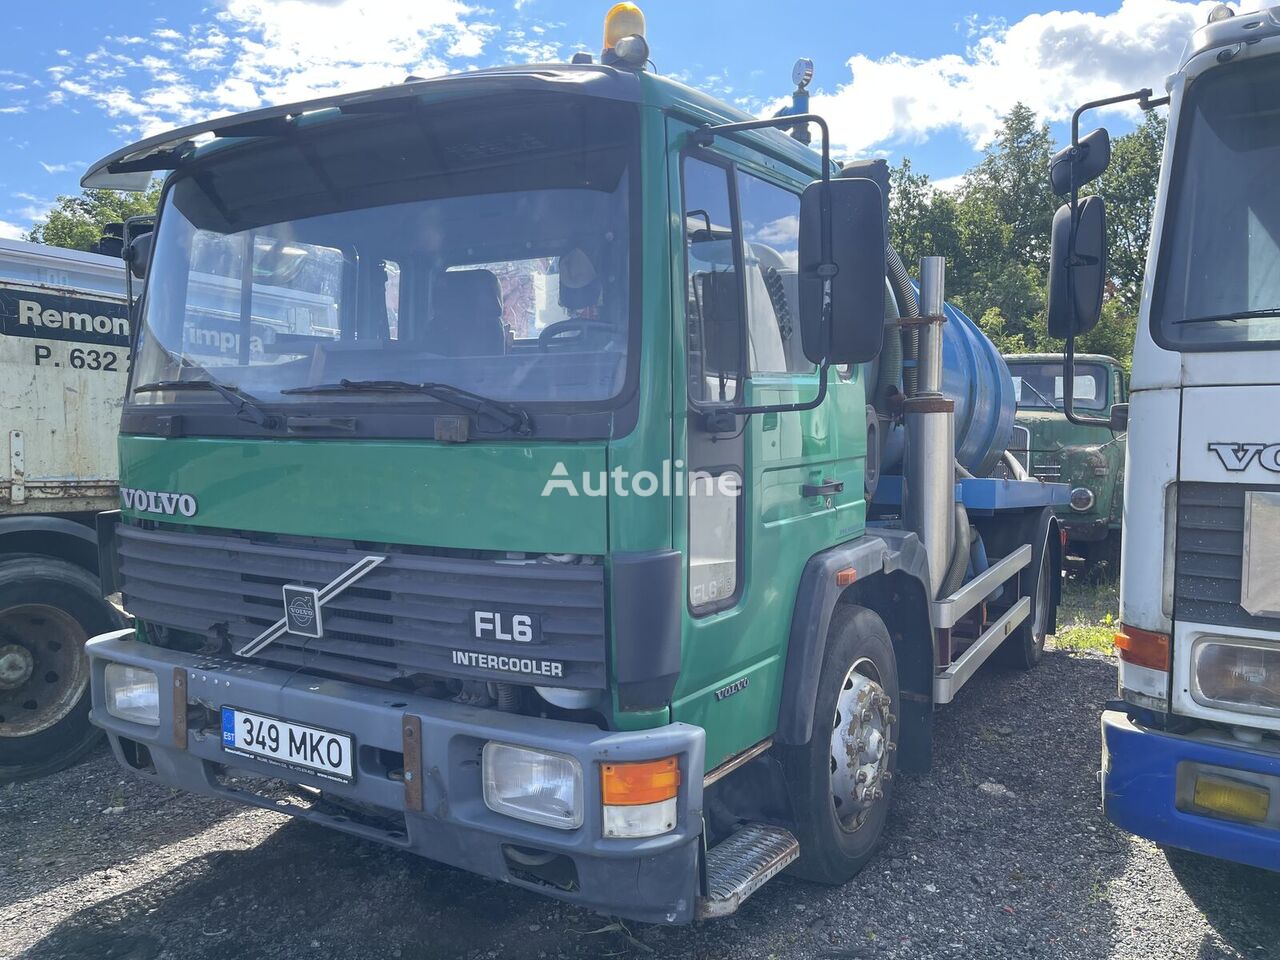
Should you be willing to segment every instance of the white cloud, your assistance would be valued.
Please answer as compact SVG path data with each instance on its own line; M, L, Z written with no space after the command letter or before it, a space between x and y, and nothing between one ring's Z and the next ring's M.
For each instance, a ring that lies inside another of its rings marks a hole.
M939 131L955 130L977 148L986 144L999 125L999 117L1020 100L1048 120L1064 120L1080 102L1146 86L1160 93L1165 76L1176 68L1180 52L1195 28L1203 24L1214 3L1170 0L1123 0L1118 10L1108 14L1062 11L1030 15L1012 23L966 21L972 43L965 52L923 59L894 54L875 59L856 54L846 62L851 77L828 92L814 91L811 108L832 123L832 136L843 153L865 155L878 145L918 143ZM781 100L758 111L771 114Z
M20 240L24 238L26 230L18 225L8 221L0 220L0 239L15 240Z
M112 37L82 59L94 69L80 69L64 63L46 68L55 86L47 101L55 104L73 97L88 100L111 117L119 118L126 135L149 135L171 127L270 104L304 100L327 93L399 83L406 75L433 76L481 55L499 28L483 19L492 12L456 0L432 0L374 7L365 0L227 0L210 21L182 32L169 26L157 26L148 37Z
M82 169L85 165L82 161L74 161L58 163L48 163L44 161L38 161L39 165L49 174L54 175Z

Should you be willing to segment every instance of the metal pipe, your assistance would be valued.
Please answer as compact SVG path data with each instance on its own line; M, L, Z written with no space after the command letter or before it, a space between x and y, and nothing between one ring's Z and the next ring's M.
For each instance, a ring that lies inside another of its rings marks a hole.
M905 473L907 493L904 516L907 527L916 533L926 551L933 597L937 597L944 588L955 550L955 474L954 401L942 395L942 336L944 323L945 261L943 257L923 257L920 263L920 308L922 323L918 363L918 393L904 401L903 408L907 442Z
M918 390L919 394L935 394L941 391L943 360L942 337L942 324L944 316L945 258L936 256L922 257L920 262L921 316L927 318L941 318L934 322L925 324L921 339L919 363Z
M945 582L954 550L954 491L955 487L953 417L954 401L935 395L910 398L904 402L904 421L908 439L906 469L908 495L904 520L908 528L917 534L926 551L933 597L938 596Z

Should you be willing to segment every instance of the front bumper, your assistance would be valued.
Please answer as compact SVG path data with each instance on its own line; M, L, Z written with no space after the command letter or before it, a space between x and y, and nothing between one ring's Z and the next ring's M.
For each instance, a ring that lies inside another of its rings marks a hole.
M1099 542L1107 537L1111 529L1108 520L1104 517L1082 515L1068 507L1057 513L1060 525L1066 530L1069 542L1084 543Z
M647 922L676 923L693 920L698 892L698 854L701 842L704 730L680 722L644 732L610 732L583 724L527 717L299 674L244 661L188 654L136 642L131 631L119 631L90 640L92 722L105 730L119 763L137 773L185 790L254 805L389 844L479 874L533 889L598 911ZM483 798L480 756L484 744L490 740L573 755L583 768L585 821L579 829L563 830L520 821L488 809ZM222 751L219 714L223 704L352 735L355 742L355 780L347 785ZM663 836L634 840L603 839L599 763L677 756L683 773L676 828ZM110 662L149 668L160 677L160 725L146 726L112 717L105 710L103 672ZM353 817L342 807L280 802L254 791L254 779L283 780L321 791L345 804L377 809L378 817ZM419 768L416 787L405 774Z
M1280 755L1181 736L1140 726L1122 711L1110 710L1102 713L1102 787L1104 812L1111 821L1128 832L1164 845L1280 872L1280 830L1272 826L1238 823L1179 809L1176 804L1178 765L1192 763L1229 770L1280 777Z

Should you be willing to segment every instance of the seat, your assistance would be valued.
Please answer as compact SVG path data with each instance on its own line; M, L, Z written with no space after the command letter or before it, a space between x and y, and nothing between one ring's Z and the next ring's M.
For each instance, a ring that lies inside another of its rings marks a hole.
M487 268L444 272L438 275L434 283L429 340L431 351L446 356L486 356L501 355L506 352L506 338L503 323L503 304L501 288L497 276Z

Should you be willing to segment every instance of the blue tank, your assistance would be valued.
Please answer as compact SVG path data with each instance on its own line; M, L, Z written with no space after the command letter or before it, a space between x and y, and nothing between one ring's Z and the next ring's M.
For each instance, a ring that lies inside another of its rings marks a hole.
M1016 403L1011 376L1000 352L968 316L950 304L944 304L944 310L948 321L943 328L943 393L956 401L954 422L957 462L976 476L987 476L1007 447L1012 434ZM883 466L888 472L901 463L904 441L903 431L899 424L887 437Z

